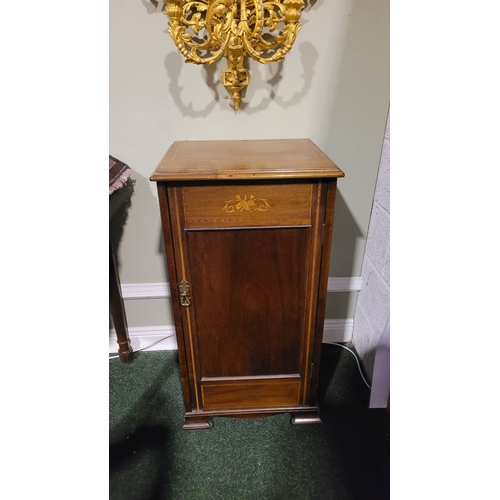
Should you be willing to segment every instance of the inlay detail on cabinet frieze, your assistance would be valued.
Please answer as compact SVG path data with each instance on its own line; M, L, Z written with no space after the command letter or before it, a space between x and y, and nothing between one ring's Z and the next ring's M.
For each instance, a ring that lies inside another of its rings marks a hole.
M271 206L266 199L256 198L253 194L247 197L246 193L243 197L238 194L235 198L226 202L223 208L224 211L228 213L251 211L267 211Z

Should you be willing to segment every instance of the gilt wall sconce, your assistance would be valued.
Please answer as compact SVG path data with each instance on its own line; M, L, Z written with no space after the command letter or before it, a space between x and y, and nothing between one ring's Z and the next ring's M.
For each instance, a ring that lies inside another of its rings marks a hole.
M230 93L235 109L239 109L241 99L240 92L249 85L249 71L243 65L247 56L263 64L282 61L291 48L301 27L299 23L300 14L305 5L304 0L165 0L163 12L169 17L168 31L175 43L187 62L197 64L212 64L224 57L227 61L227 68L222 71L221 80Z

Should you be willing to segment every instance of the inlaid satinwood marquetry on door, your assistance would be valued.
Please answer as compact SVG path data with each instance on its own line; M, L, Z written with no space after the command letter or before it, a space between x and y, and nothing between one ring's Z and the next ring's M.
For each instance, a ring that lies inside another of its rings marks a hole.
M220 141L186 141L173 143L151 177L157 184L177 339L184 399L186 408L184 428L209 428L211 416L251 417L283 412L292 413L292 423L320 422L316 396L323 327L337 178L345 175L310 139L292 140Z

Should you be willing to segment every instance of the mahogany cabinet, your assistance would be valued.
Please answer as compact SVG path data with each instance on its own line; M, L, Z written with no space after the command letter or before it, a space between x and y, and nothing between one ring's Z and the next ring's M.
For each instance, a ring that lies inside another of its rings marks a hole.
M185 409L184 429L209 428L211 416L254 417L286 412L293 414L292 423L320 422L317 405L317 387L325 308L337 178L345 174L309 139L288 140L192 141L173 142L150 179L157 185L177 341Z

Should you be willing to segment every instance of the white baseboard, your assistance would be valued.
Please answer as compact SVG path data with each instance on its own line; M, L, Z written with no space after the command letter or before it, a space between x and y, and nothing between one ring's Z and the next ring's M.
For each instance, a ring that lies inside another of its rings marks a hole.
M170 287L168 283L139 283L137 284L122 284L121 286L123 299L128 300L135 300L159 298L170 298ZM362 277L329 277L327 292L357 292L361 290L362 282Z
M327 292L359 292L362 287L362 277L328 277L328 283Z
M348 318L346 319L326 319L324 325L323 338L323 342L349 342L352 340L354 320L353 318Z
M160 326L138 327L129 327L128 330L131 344L134 351L143 350L177 350L177 344L175 334L175 329L173 325L164 325ZM109 353L117 353L118 348L115 329L109 330Z
M132 347L134 351L143 350L153 351L154 350L177 350L177 344L175 336L175 329L173 325L164 325L160 326L140 327L128 327L129 335ZM352 340L353 324L353 318L347 319L329 319L325 320L323 337L323 342L348 342ZM117 353L116 331L110 329L109 346L109 353Z
M121 287L123 299L134 300L158 298L170 298L170 287L168 283L139 283L137 284L122 284Z

